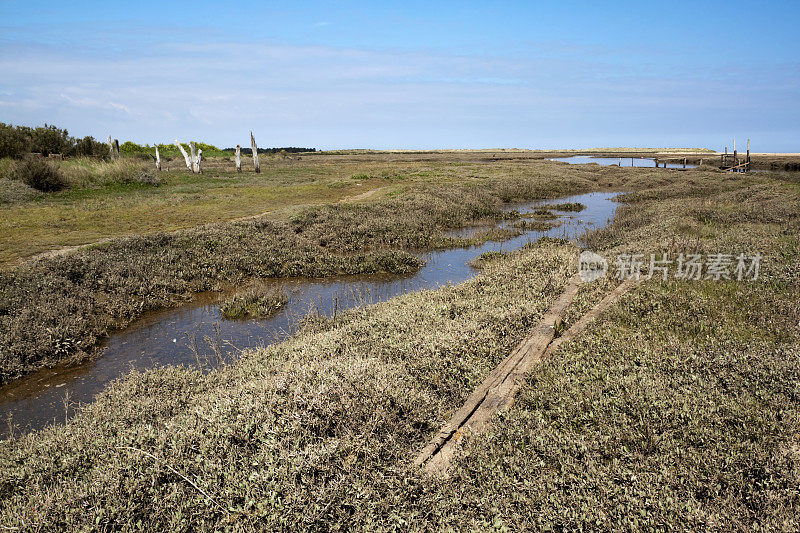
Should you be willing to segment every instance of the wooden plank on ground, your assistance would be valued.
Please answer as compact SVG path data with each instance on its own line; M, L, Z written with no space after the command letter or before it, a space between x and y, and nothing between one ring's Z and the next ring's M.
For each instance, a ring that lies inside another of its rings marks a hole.
M581 279L574 276L564 293L554 303L531 334L498 366L470 396L462 407L458 410L415 459L414 464L424 467L427 473L436 473L443 472L449 464L458 442L466 429L476 429L491 417L498 400L496 395L510 379L514 379L514 370L527 360L535 357L543 351L554 337L555 329L563 318L569 305L577 294Z
M554 340L555 329L561 321L578 291L580 281L577 275L570 283L565 291L555 302L537 326L515 350L495 368L460 408L416 457L414 464L424 468L425 472L432 475L444 476L457 451L459 443L465 434L478 432L488 424L497 412L510 406L517 392L524 383L525 377L532 367L544 358L552 354L558 347L579 335L602 313L640 281L632 279L624 282L614 289L561 336Z

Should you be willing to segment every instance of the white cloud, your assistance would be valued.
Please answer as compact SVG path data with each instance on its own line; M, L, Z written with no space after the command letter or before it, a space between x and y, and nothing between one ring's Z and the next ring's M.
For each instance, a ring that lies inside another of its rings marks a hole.
M5 121L28 124L56 121L76 134L105 136L110 129L121 139L152 143L154 139L195 138L233 146L251 129L268 132L264 144L285 145L408 147L443 146L548 146L576 144L579 135L643 127L669 131L710 120L721 109L736 106L751 94L753 75L744 75L732 81L722 73L701 68L680 74L665 66L635 67L621 65L610 52L552 45L506 56L451 54L428 50L369 49L221 41L199 42L181 34L181 40L145 41L120 53L89 42L86 47L0 42L0 91ZM777 103L798 96L797 75L761 74L757 78Z

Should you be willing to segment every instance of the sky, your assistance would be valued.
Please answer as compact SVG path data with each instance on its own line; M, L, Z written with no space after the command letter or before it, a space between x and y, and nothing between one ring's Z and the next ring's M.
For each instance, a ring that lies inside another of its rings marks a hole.
M477 148L704 147L721 150L736 138L738 149L750 138L754 152L800 152L800 2L640 2L438 2L434 1L374 2L329 1L232 3L202 1L70 2L0 0L0 122L28 125L55 124L78 136L113 137L140 143L198 140L224 147L249 144L249 130L253 130L260 146L397 149Z

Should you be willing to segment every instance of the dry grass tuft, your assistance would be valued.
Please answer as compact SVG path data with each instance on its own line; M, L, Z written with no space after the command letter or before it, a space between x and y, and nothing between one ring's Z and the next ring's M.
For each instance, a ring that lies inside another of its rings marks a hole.
M288 296L282 289L269 285L258 284L226 300L219 307L219 311L224 318L231 319L254 318L265 318L274 315L288 303Z

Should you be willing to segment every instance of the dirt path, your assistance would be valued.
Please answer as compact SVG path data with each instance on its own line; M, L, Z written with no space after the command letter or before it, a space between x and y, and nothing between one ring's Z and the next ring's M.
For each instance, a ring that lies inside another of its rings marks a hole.
M107 237L91 243L76 245L62 247L35 254L26 258L22 258L13 263L12 266L18 266L25 263L38 260L59 257L81 249L106 243L111 241L112 237Z
M93 242L77 245L64 246L35 254L31 256L19 259L10 263L8 267L14 268L29 262L58 257L63 256L82 249L107 243L118 238L124 238L128 235L119 235L119 236L103 238ZM371 189L363 193L356 195L344 197L338 200L338 203L344 203L360 201L371 198L392 187L389 185ZM215 222L232 223L258 219L275 212L275 209L242 217L221 221L211 221L193 227L200 227L206 224ZM316 204L297 204L292 208L303 207ZM178 229L173 231L184 231L192 227Z
M339 200L339 203L353 202L362 200L370 198L387 189L391 188L391 186L381 186L383 187L378 187L357 195L345 197Z

